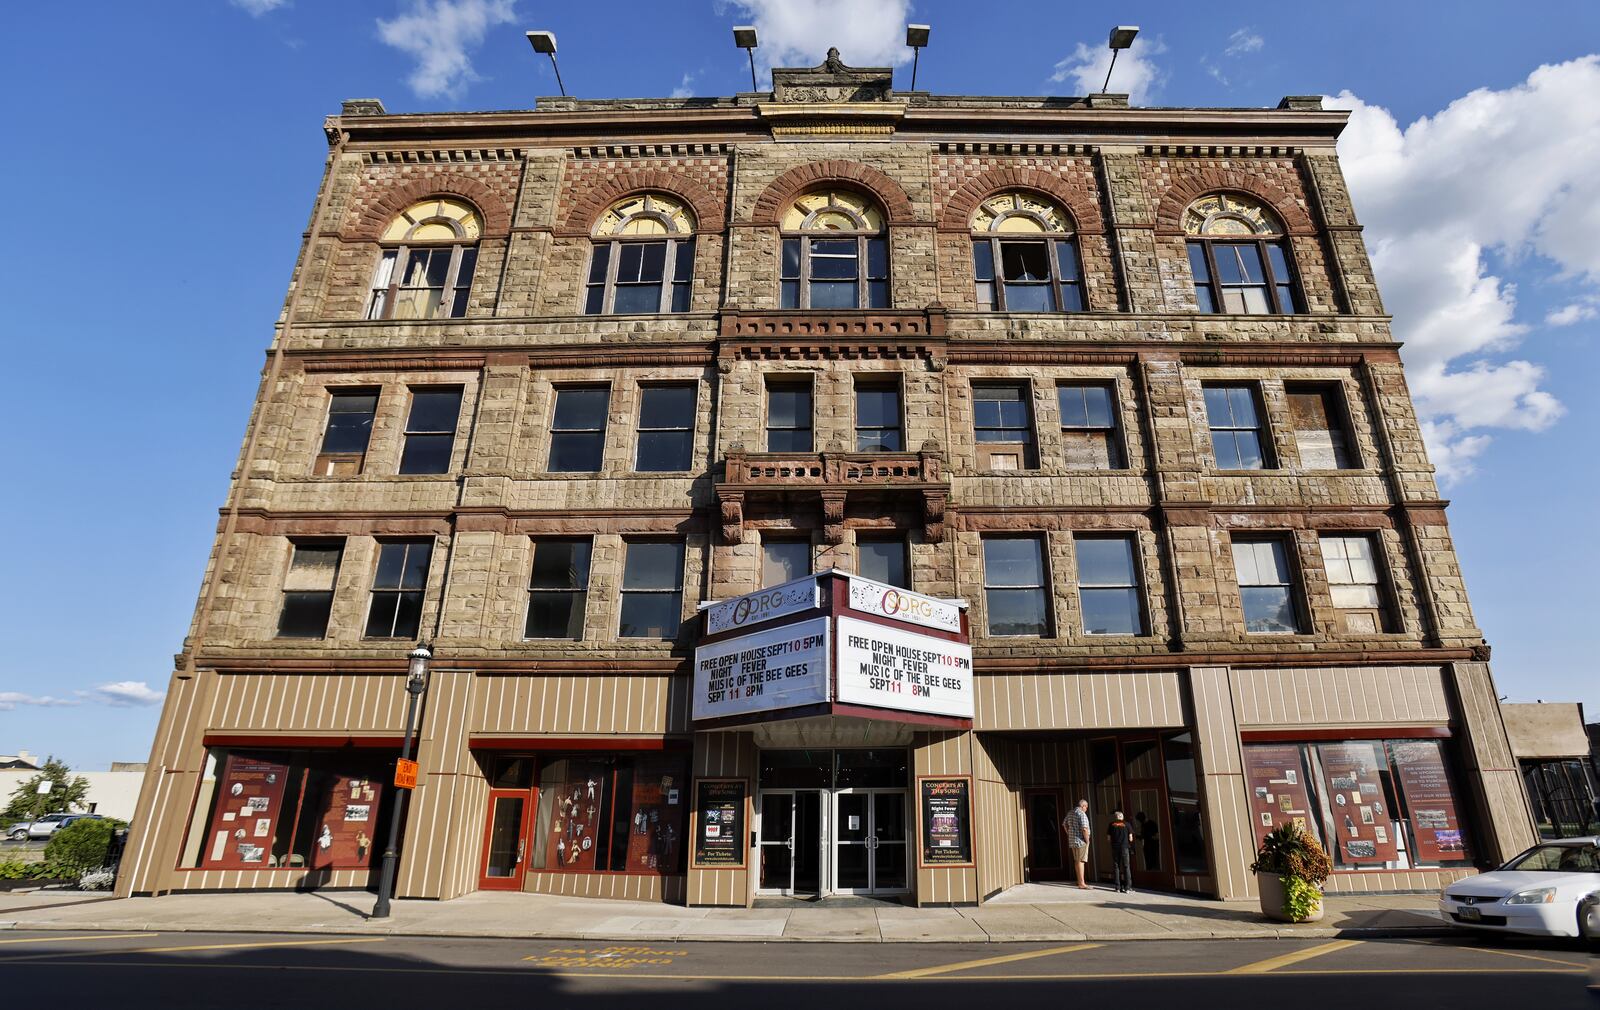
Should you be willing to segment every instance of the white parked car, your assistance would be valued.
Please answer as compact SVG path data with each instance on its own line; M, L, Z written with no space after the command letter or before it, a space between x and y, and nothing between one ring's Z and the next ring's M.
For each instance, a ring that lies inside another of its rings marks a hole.
M1584 938L1592 944L1600 941L1600 836L1549 840L1526 850L1496 870L1453 882L1441 892L1439 907L1445 919L1455 925L1483 931Z

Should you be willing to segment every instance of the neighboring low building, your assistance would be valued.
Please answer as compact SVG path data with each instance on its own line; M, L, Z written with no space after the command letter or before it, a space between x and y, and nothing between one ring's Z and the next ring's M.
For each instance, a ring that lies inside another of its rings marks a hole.
M1600 833L1600 808L1595 801L1600 791L1591 757L1591 745L1581 703L1503 703L1501 707L1513 753L1518 759L1541 838L1557 838Z
M84 802L73 812L91 812L126 821L133 820L146 767L146 762L114 762L108 771L72 771L71 776L87 779L89 786ZM8 798L18 785L37 777L38 768L0 768L0 800Z
M438 900L485 888L741 906L768 895L860 892L923 904L975 904L1017 884L1069 873L1061 815L1086 796L1098 838L1116 807L1137 825L1136 885L1232 898L1253 894L1252 851L1273 825L1298 819L1331 850L1334 892L1433 889L1518 852L1536 837L1399 355L1335 150L1349 115L1302 96L1253 109L1129 108L1125 96L1019 98L895 93L888 68L850 68L833 55L822 67L773 70L774 91L719 98L539 101L535 110L401 115L359 99L325 122L330 152L153 748L120 893L371 885L404 726L406 653L420 636L436 651L419 737L421 776L407 806L397 894ZM769 687L766 649L815 651L814 634L760 621L730 660L722 613L766 615L779 584L795 588L794 622L927 618L882 639L840 631L824 657L831 680L785 710L720 713L725 664L751 662L731 688ZM960 696L935 709L914 679L960 660L972 650ZM872 666L864 696L843 681Z
M37 770L40 766L40 758L22 749L17 755L8 755L0 754L0 770L15 769L30 769Z

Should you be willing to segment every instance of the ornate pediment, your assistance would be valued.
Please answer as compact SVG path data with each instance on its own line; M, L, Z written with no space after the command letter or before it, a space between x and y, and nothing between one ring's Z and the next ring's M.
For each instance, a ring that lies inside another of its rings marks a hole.
M774 102L778 104L813 104L887 102L895 101L892 88L892 68L884 67L863 68L849 67L843 63L836 48L830 48L822 65L809 68L773 68L772 73Z

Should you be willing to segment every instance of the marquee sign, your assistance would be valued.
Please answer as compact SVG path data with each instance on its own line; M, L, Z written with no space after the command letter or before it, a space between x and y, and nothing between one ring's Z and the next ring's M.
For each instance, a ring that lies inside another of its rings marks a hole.
M706 611L706 634L711 635L737 629L750 627L803 611L817 608L820 604L817 577L809 576L804 578L712 605Z
M974 715L972 651L970 645L846 617L838 618L837 699L842 702L905 711L965 718Z
M731 638L696 649L693 683L692 719L708 719L817 704L828 701L828 618L822 617Z
M849 586L848 599L852 609L889 618L906 621L947 632L961 633L961 609L957 604L853 576L848 579Z

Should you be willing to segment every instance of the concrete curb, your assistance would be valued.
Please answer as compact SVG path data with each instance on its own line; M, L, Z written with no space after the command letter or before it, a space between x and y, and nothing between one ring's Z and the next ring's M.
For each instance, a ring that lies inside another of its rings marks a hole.
M727 933L536 931L407 928L403 926L282 925L258 924L249 928L210 924L139 923L120 921L66 924L50 920L38 921L19 919L0 921L0 930L81 932L118 931L236 934L294 934L449 938L674 943L700 942L773 943L993 943L1156 941L1163 940L1362 939L1449 936L1457 931L1445 926L1389 927L1265 927L1249 931L1216 931L1204 930L1132 932L1109 934L1069 932L977 937L918 936L892 938L868 935L838 936L770 936Z

